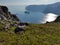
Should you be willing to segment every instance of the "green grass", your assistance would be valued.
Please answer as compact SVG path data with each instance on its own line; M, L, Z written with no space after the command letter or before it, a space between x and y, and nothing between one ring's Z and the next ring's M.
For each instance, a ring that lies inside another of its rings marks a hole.
M16 34L14 33L12 33L0 31L0 45L60 45L60 23L58 22L59 23L55 23L41 24L30 24L30 25L25 27L24 30L25 28L25 32L20 32ZM9 30L7 31L10 31L14 32L15 27L13 27ZM0 23L0 28L1 28L3 27ZM0 30L1 30L1 29L0 29Z

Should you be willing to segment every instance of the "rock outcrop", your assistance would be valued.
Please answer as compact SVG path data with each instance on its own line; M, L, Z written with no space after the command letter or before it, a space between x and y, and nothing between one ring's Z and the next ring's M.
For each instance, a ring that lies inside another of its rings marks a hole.
M14 33L17 33L23 31L23 32L26 31L22 28L16 27L16 30L15 28Z
M17 23L19 22L20 24L20 21L16 15L15 14L11 14L11 13L8 8L9 7L4 6L0 6L0 21L1 19L0 24L3 24L5 26L4 29L8 29L12 27L12 24L14 27L15 23ZM17 24L17 25L18 25L19 24Z
M8 14L8 8L5 6L0 6L0 9L6 14Z
M12 14L12 17L14 21L20 21L16 15L14 14Z
M6 6L0 6L0 18L6 20L12 20L13 21L14 20L19 21L18 17L15 15L10 13L10 12Z
M15 14L11 14L11 13L7 7L5 6L0 6L0 24L4 26L3 27L1 30L5 29L3 30L6 31L10 29L13 27L15 27L14 32L15 33L17 33L25 30L22 28L29 25L28 23L21 23L21 22ZM26 13L27 13L27 12L26 11ZM9 32L10 31L8 31L8 32Z
M60 16L58 16L54 22L60 22Z

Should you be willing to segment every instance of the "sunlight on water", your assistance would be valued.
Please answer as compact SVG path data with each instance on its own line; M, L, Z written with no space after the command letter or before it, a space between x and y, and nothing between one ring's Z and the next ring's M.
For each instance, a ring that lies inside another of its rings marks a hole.
M46 14L45 18L45 22L50 22L55 21L58 16L58 15L51 13L47 13L49 14Z
M23 22L27 22L36 24L40 24L43 23L43 24L47 22L47 21L50 22L54 21L54 20L59 16L53 13L50 13L46 14L39 12L30 12L30 14L26 14L24 13L25 9L25 6L8 6L9 10L9 12L10 10L12 14L16 14L19 19Z

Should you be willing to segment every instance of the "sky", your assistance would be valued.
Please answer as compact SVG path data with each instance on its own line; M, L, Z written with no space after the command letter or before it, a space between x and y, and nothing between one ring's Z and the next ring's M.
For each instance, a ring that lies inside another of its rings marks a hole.
M60 0L0 0L0 5L30 5L34 4L37 5L44 4L48 4L58 2L60 2Z

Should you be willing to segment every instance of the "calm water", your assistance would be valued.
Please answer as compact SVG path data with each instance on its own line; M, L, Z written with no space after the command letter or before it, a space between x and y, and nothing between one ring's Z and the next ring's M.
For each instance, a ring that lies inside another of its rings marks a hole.
M51 18L51 16L47 15L44 14L40 12L30 12L30 14L28 14L24 13L25 9L26 6L8 6L10 12L17 15L19 19L23 22L34 23L36 24L45 23L48 18L50 16ZM53 19L56 19L57 15L56 17L55 15ZM48 19L48 21L49 21L49 20Z

